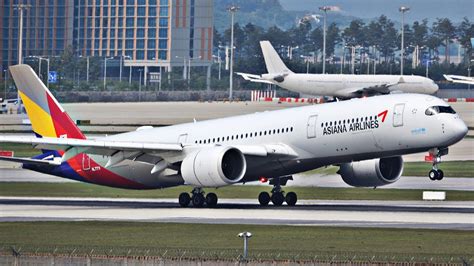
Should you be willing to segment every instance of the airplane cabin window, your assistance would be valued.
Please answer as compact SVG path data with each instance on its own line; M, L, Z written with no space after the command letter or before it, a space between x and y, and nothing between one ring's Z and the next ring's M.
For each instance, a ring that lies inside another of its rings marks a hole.
M434 106L427 108L425 111L425 115L430 116L435 115L437 114L439 110L437 110L436 106Z

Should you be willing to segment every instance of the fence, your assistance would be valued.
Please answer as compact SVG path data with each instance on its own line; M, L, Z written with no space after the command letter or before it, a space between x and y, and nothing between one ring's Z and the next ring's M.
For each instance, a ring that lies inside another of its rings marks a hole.
M99 264L104 265L144 264L151 265L193 265L204 262L208 265L234 265L241 261L242 249L214 249L210 250L200 249L168 249L125 247L103 247L79 246L75 247L49 246L0 246L0 265L48 264L87 265ZM375 252L371 253L331 252L317 252L313 251L295 252L290 250L283 252L268 250L254 250L250 249L248 261L250 265L296 264L315 265L313 264L374 265L392 264L397 265L415 265L426 264L449 265L470 265L474 264L474 258L472 254L458 255L412 254L386 253L382 254Z

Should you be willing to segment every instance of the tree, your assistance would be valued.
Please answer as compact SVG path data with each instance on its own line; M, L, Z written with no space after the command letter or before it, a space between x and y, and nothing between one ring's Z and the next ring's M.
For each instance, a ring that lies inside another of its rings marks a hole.
M395 48L398 47L397 32L394 25L393 21L392 21L385 16L383 15L381 16L380 16L377 22L378 23L380 24L381 29L383 33L381 36L379 46L380 51L384 57L385 61L387 61L387 58L393 55Z
M466 50L464 61L469 62L473 49L470 39L474 37L474 24L470 22L468 18L466 17L465 17L459 26L457 30L458 32L460 45L461 44Z
M245 33L237 22L234 25L234 41L235 51L237 52L241 52L242 46L244 42L245 38ZM224 33L224 38L223 42L227 42L228 45L230 45L231 40L231 28L229 27Z
M412 40L415 45L421 46L425 46L428 38L428 21L427 19L423 19L421 23L417 21L414 22L412 26L413 32Z
M449 44L452 43L452 39L456 37L456 30L449 18L438 18L436 22L433 23L433 31L435 35L439 38L444 41L443 45L445 48L445 63L448 64L449 62Z
M327 29L326 36L326 56L330 56L334 54L335 47L341 40L340 31L336 23L331 23Z
M347 45L356 46L356 45L360 45L365 46L366 43L365 38L365 33L363 29L365 24L362 20L358 19L351 21L349 27L345 28L342 34L342 37Z

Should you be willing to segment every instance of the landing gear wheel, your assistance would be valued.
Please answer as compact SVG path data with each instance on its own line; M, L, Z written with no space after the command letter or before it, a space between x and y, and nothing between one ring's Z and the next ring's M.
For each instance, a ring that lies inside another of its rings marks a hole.
M438 169L437 172L438 175L437 180L442 180L444 177L444 172L442 170Z
M288 206L295 206L295 205L297 201L297 197L296 193L292 192L290 192L286 194L285 199L286 202Z
M429 175L428 175L431 181L432 180L437 180L439 175L437 170L433 169L431 171L430 169Z
M217 195L214 193L208 193L206 196L205 201L206 199L206 203L208 207L215 207L217 205L218 199Z
M261 206L267 206L269 203L271 199L270 195L268 194L270 193L265 192L261 192L259 195L258 200Z
M187 193L181 193L179 196L179 203L181 207L186 207L190 204L191 198L189 194Z
M283 203L285 199L285 198L282 192L275 192L277 193L273 193L271 197L271 202L272 200L273 205L277 206L281 206Z
M203 207L204 203L205 203L205 199L203 195L203 194L198 193L194 195L193 195L192 199L192 203L194 207L199 207L197 208Z

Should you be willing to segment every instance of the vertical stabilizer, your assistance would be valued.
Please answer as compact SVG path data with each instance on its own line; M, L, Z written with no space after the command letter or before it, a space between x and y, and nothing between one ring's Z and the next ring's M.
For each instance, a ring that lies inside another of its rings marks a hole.
M13 78L32 125L33 130L37 136L41 137L60 138L65 138L86 139L80 130L61 106L48 89L38 77L31 67L27 65L10 66L10 72Z
M278 74L293 73L292 71L288 69L286 65L283 62L278 54L269 41L260 41L260 44L264 58L268 73L273 74Z

